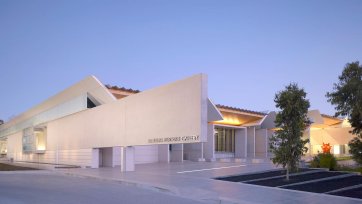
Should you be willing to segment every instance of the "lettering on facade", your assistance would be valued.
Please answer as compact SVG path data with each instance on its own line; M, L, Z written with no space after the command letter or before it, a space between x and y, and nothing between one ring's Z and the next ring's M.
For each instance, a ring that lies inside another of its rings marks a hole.
M165 143L182 142L198 142L199 140L199 135L193 135L189 136L182 136L174 137L160 138L156 138L148 139L148 143Z

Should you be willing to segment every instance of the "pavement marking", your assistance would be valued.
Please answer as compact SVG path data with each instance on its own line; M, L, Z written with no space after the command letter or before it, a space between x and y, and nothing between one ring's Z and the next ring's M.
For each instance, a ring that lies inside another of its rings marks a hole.
M247 166L245 165L238 165L236 166L232 166L222 167L212 168L206 169L202 169L192 170L186 171L176 172L180 174L183 173L188 173L195 172L206 171L215 170L222 169L233 168Z

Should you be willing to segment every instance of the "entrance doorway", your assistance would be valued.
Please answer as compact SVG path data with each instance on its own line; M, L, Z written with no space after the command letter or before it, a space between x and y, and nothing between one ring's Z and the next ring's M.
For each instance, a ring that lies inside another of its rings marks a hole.
M214 140L215 148L214 146L215 152L216 159L217 158L226 158L235 157L235 129L229 128L220 127L216 127L215 130Z
M114 167L113 156L114 158L113 152L113 148L111 147L107 147L105 148L99 148L99 167Z

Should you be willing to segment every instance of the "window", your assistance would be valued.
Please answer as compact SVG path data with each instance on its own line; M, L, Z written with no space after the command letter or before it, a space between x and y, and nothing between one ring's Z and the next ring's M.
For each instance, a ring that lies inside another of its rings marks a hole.
M32 126L31 128L27 128L23 130L22 145L23 143L23 152L26 153L44 153L44 152L46 149L46 127L39 127L33 128Z
M5 139L1 139L0 142L0 154L2 155L7 153L7 140Z
M92 99L87 98L87 108L92 108L96 107L95 103L91 100Z
M235 151L235 129L227 128L215 128L215 134L214 138L215 144L215 151L222 152L229 152L234 153Z
M46 128L36 128L35 130L34 128L35 142L35 150L38 151L42 151L46 150Z
M22 137L23 151L25 153L32 152L34 149L34 135L33 128L27 128L23 130L23 139Z

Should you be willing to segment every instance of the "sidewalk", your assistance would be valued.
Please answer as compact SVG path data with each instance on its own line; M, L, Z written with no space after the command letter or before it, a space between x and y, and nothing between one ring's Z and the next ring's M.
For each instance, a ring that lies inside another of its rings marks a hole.
M257 164L250 163L238 163L230 162L226 163L216 162L192 162L186 161L182 163L161 163L137 165L135 172L126 172L121 173L120 168L79 169L66 169L56 170L56 172L74 176L111 180L126 184L160 191L209 203L325 203L326 201L330 204L362 203L361 200L322 194L320 194L265 187L217 180L211 179L215 177L240 174L244 173L269 170L275 168L270 162Z

